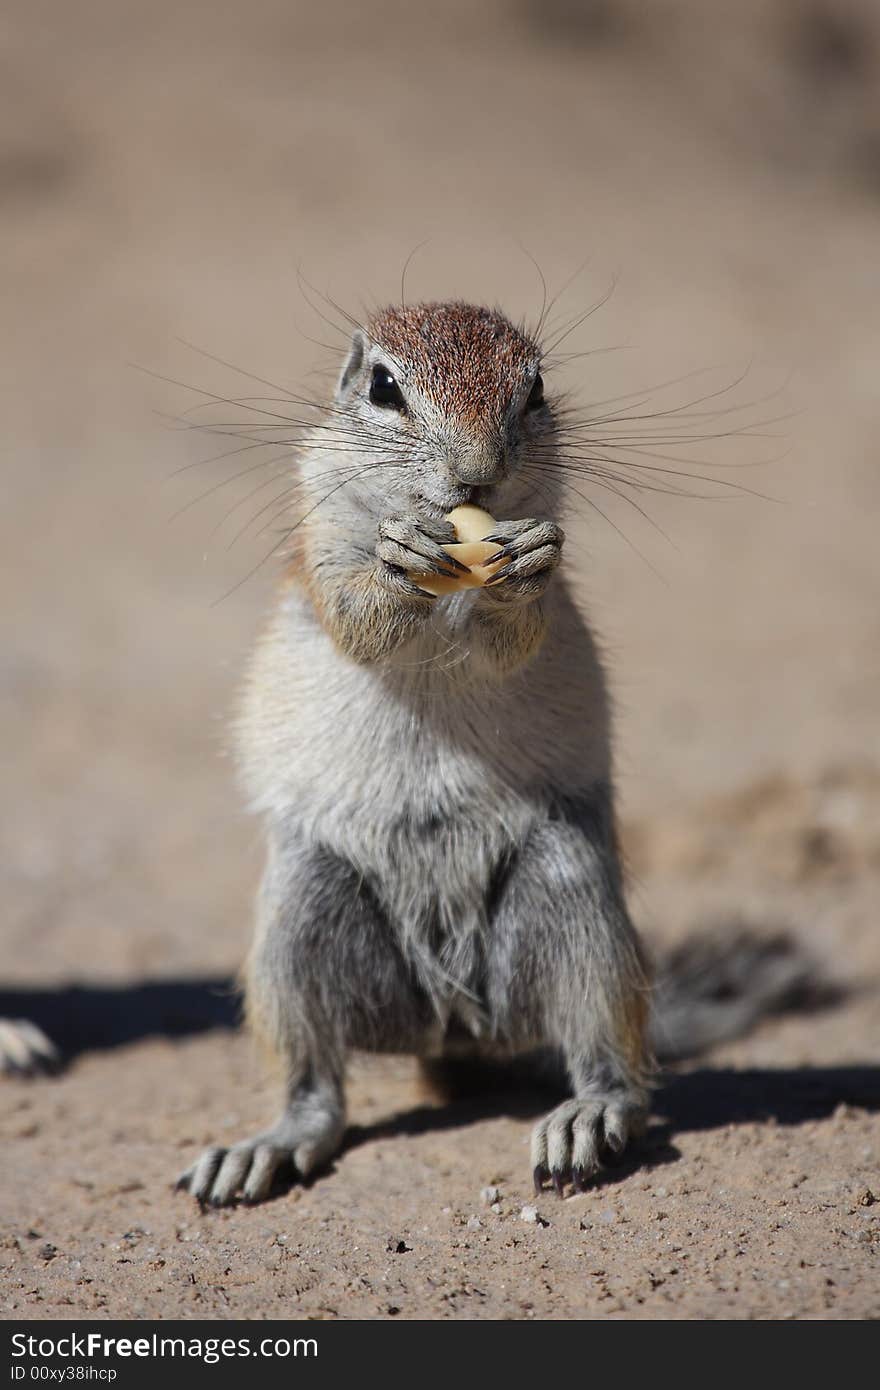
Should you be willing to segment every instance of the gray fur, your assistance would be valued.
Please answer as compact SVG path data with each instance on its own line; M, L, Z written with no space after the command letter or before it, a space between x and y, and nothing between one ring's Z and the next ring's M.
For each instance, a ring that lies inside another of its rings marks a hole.
M247 978L249 1017L283 1059L287 1089L286 1109L276 1128L226 1152L212 1148L180 1181L202 1201L263 1198L284 1165L306 1173L338 1147L344 1123L343 1080L346 1051L353 1047L437 1054L449 1034L468 1035L475 1050L511 1053L547 1046L562 1049L574 1098L537 1128L532 1152L538 1177L581 1184L639 1127L647 1098L649 1063L643 1038L647 984L641 953L624 905L614 832L608 699L596 647L558 569L563 545L556 491L520 470L532 449L553 443L552 408L521 414L539 356L534 344L503 358L511 398L468 407L459 381L444 420L441 379L424 388L424 326L413 338L411 356L383 350L380 319L370 338L357 337L337 393L338 461L364 468L363 436L388 460L340 487L316 508L302 536L294 582L287 586L252 666L241 724L243 766L253 806L268 822L269 858ZM475 496L466 482L476 477L498 479L473 499L501 518L495 538L512 559L491 587L437 599L418 591L406 574L413 555L440 568L447 510ZM407 415L398 417L369 405L369 373L376 360L389 364L407 395ZM310 502L325 495L327 437L300 463ZM497 315L499 340L511 328Z
M767 1016L793 1011L810 1011L829 1006L841 997L842 985L829 977L804 947L784 931L757 931L736 918L703 928L697 937L685 940L658 965L651 1024L652 1044L658 1058L665 1063L695 1056L713 1045L741 1036Z
M24 1078L56 1073L61 1067L61 1056L54 1045L42 1030L29 1020L0 1018L0 1074Z

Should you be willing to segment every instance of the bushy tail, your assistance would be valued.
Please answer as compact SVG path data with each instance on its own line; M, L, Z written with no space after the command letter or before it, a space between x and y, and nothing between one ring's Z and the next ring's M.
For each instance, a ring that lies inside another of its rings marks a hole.
M662 1065L695 1057L717 1044L745 1035L766 1018L788 1012L813 1012L841 1000L845 989L831 981L806 948L787 932L762 933L736 920L718 923L700 931L656 962L649 1040L655 1059ZM561 1054L547 1048L506 1060L496 1059L466 1049L421 1062L422 1075L430 1098L447 1102L468 1097L494 1095L508 1108L511 1094L521 1093L524 1086L558 1090L561 1099L568 1086Z
M828 1006L840 997L842 990L827 980L807 950L786 932L762 935L738 922L725 922L686 941L658 963L650 1041L661 1064L695 1056L714 1045L745 1034L765 1017L789 1011L809 1011Z

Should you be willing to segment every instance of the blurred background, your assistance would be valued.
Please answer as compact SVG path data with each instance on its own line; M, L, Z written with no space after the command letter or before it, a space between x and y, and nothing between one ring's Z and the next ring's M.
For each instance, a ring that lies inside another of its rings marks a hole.
M246 951L260 842L235 785L226 732L238 682L274 580L259 522L234 539L262 500L213 486L236 471L236 459L208 462L225 444L164 421L207 398L266 390L186 343L291 390L327 390L345 347L342 315L398 296L407 259L407 298L469 297L536 320L547 281L557 329L604 300L569 336L561 379L584 405L630 393L649 410L739 406L733 438L686 448L684 465L754 491L710 487L712 499L640 497L650 521L612 497L574 510L568 563L607 649L618 708L620 793L639 923L670 936L711 908L793 919L848 973L877 974L876 897L880 857L880 552L875 535L880 488L880 10L869 0L450 0L440 4L281 0L9 0L0 23L0 255L3 496L0 509L3 987L31 989L229 976ZM859 1054L865 1023L844 1011L824 1040L840 1057ZM175 1058L144 1058L139 1073L173 1112ZM219 1064L205 1051L197 1086L212 1094Z
M714 490L715 500L639 499L668 538L610 498L611 525L582 505L572 565L608 651L619 708L619 769L625 814L670 817L690 799L776 775L802 780L876 758L880 649L879 560L875 537L880 329L880 15L868 0L582 0L304 5L296 0L190 3L34 0L8 6L0 33L0 204L4 484L2 514L3 887L7 976L229 968L247 939L255 830L243 817L226 754L225 720L273 578L271 562L232 591L266 552L266 535L231 542L248 504L217 530L239 494L221 489L171 523L173 513L234 471L237 460L203 465L225 442L167 429L154 411L175 414L205 398L130 369L131 361L199 389L236 396L265 389L182 346L180 337L289 389L324 390L345 346L325 293L351 312L398 294L406 258L408 297L474 297L535 320L541 308L540 264L562 324L612 294L566 341L566 350L590 353L570 365L566 380L582 403L642 391L649 409L668 410L744 378L717 406L744 405L738 426L787 415L761 444L746 438L690 450L690 464L746 465L723 476L777 500ZM643 390L681 375L688 379L663 393Z

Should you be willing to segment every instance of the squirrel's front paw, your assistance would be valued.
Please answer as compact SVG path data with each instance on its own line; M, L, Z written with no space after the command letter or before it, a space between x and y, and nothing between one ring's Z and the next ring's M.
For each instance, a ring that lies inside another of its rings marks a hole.
M541 595L560 560L564 538L562 528L550 521L527 519L522 521L500 523L486 541L500 541L500 549L489 561L509 556L509 563L485 584L485 589L498 596L530 600Z
M455 541L455 532L451 523L412 516L391 516L379 523L376 551L382 576L398 589L428 599L432 597L414 583L409 574L433 574L450 576L468 571L444 550L443 543Z

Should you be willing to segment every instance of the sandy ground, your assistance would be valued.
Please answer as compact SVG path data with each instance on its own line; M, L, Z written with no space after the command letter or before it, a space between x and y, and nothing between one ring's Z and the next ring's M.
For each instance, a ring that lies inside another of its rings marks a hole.
M71 1064L58 1080L2 1084L2 1309L4 1317L876 1318L880 1307L880 954L876 938L880 873L880 567L877 548L880 181L879 35L867 4L571 4L321 5L31 0L10 6L0 39L0 264L3 268L2 757L0 860L5 941L0 1013L29 1013L64 1045ZM519 1091L441 1105L425 1096L408 1059L357 1059L352 1075L350 1141L329 1174L258 1209L201 1214L168 1184L204 1143L264 1124L274 1093L236 1022L229 985L246 948L260 837L240 808L224 732L238 675L272 582L265 535L229 543L251 507L232 483L169 524L170 514L236 468L208 463L217 441L163 430L152 411L179 412L199 397L125 368L129 360L221 395L261 390L181 345L182 337L276 382L317 386L342 351L342 335L310 308L296 271L356 311L365 300L397 297L403 261L425 239L408 272L409 297L461 294L536 316L542 297L531 253L556 291L585 262L556 309L560 323L617 287L567 344L586 353L567 373L584 402L688 378L648 397L662 411L723 387L767 441L744 436L684 447L689 467L777 498L647 499L664 536L612 497L601 502L626 539L586 505L574 508L568 563L603 635L619 704L619 770L635 915L653 944L676 939L718 916L797 930L850 993L837 1007L777 1020L662 1082L646 1144L590 1193L561 1203L544 1195L528 1222L527 1130L547 1099Z

